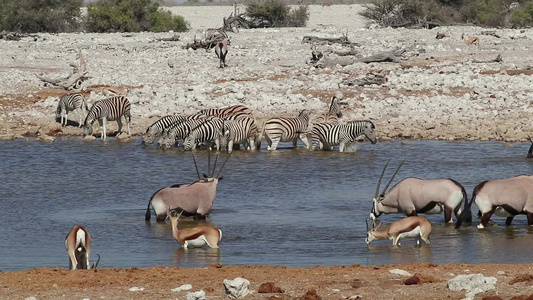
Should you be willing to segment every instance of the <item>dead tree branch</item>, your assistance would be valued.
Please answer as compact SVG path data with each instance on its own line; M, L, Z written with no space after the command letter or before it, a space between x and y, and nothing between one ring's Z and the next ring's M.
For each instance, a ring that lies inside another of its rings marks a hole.
M86 63L82 52L79 49L78 56L79 60L79 64L73 62L68 65L73 68L72 72L68 77L64 78L54 79L45 77L39 74L35 74L41 81L60 87L64 88L66 90L82 90L83 81L87 80L90 77L87 77Z
M206 31L206 36L204 40L197 40L195 35L194 41L184 46L183 45L183 49L188 49L190 48L194 50L201 49L205 49L207 50L212 48L217 44L221 42L225 39L229 37L228 36L226 32L220 29L212 29L207 32Z
M492 63L496 62L499 63L503 61L501 54L498 54L496 58L487 60L479 60L475 59L471 62L478 63Z
M336 38L324 38L313 36L304 36L302 40L302 43L306 43L322 45L329 45L338 44L348 46L360 46L360 44L356 43L350 42L347 36L343 34L343 36Z
M347 80L343 80L339 85L354 86L362 86L375 84L376 85L381 85L385 83L387 78L383 75L379 74L371 74L369 75L368 75L363 78L351 79Z
M376 62L397 62L401 61L401 60L400 56L404 54L406 51L405 49L399 49L401 50L396 50L382 53L359 59L359 62L367 63Z

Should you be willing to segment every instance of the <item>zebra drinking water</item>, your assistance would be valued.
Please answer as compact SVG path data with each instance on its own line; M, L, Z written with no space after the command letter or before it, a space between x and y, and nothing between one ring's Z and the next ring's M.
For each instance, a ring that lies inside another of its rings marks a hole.
M181 140L185 139L190 133L193 128L195 128L205 122L210 117L204 116L204 118L195 119L187 120L181 122L177 122L167 129L164 132L161 136L158 142L158 146L163 149L168 149L177 144Z
M67 125L68 121L67 117L69 111L77 111L80 118L79 124L78 128L83 126L82 122L85 117L88 110L89 110L85 97L80 93L75 93L73 94L65 95L60 98L57 108L56 113L56 119L60 118L60 123L62 127Z
M130 126L131 119L130 110L131 106L129 101L126 97L120 96L113 97L100 100L94 103L86 117L84 124L84 136L92 135L93 131L93 124L97 119L101 127L101 137L104 141L107 135L106 130L107 130L106 125L107 121L117 121L118 125L118 132L121 133L122 125L121 117L124 116L127 124L128 135L131 135Z
M234 144L239 144L243 143L247 149L252 151L256 149L255 140L257 136L257 126L254 119L249 117L244 116L240 116L234 120L230 120L224 121L216 138L215 143L221 145L219 146L223 149L227 147L228 152L232 152Z
M143 135L142 145L150 144L154 142L156 138L160 136L168 129L174 125L188 120L196 119L205 118L205 115L201 114L194 114L192 115L169 115L161 118L148 127L146 131L145 135Z
M306 136L308 131L309 121L309 110L302 110L297 118L274 117L267 120L262 130L260 140L264 134L268 144L267 150L276 150L279 142L285 142L292 141L295 149L298 138L303 142L306 148L309 148L309 144Z
M210 142L214 140L217 144L219 142L215 140L216 138L217 133L221 128L224 120L220 118L214 118L204 122L191 130L190 134L185 138L183 142L184 150L194 150L198 143ZM216 149L218 151L220 149L220 145L216 144Z
M371 121L365 120L360 121L352 121L345 124L323 123L315 124L312 130L312 144L311 151L314 150L319 142L323 143L325 150L330 150L332 146L339 145L339 152L343 152L346 145L352 143L354 139L361 135L365 135L374 145L377 141L374 130L375 130L375 126Z

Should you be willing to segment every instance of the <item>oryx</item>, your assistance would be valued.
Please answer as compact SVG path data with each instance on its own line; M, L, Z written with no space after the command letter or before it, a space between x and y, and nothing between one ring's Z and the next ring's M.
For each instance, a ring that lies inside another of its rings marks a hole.
M423 217L415 216L410 216L394 222L384 231L377 231L381 224L381 221L377 226L373 226L374 222L371 223L370 227L367 221L367 234L366 243L369 244L374 240L389 239L393 240L393 246L400 245L400 239L405 238L413 237L417 239L417 245L420 245L420 239L424 241L426 244L430 244L429 237L432 230L432 225L430 221Z
M453 222L452 217L452 211L458 217L461 212L461 203L467 204L467 195L463 186L455 180L449 178L443 179L425 180L412 177L405 178L399 182L388 191L387 189L398 172L403 163L401 163L382 192L380 194L380 188L381 182L388 164L388 161L383 170L379 179L374 199L370 217L373 221L383 213L387 214L392 213L402 213L408 216L417 216L418 213L431 214L441 214L444 210L445 222L449 223Z
M218 182L223 179L219 176L231 153L230 153L215 176L216 163L218 156L215 158L215 162L212 171L210 164L210 155L208 155L208 174L203 173L203 177L200 176L194 155L193 158L199 180L189 184L176 185L158 190L157 192L153 194L148 204L145 216L145 221L150 221L151 214L150 207L154 209L158 222L166 221L167 216L167 210L179 208L183 211L183 215L188 216L195 216L204 217L209 213L216 196L216 190Z
M476 227L482 228L486 227L493 213L499 216L507 217L506 225L510 225L514 217L519 214L523 214L527 215L528 225L533 225L533 175L521 175L511 178L485 181L477 185L474 189L471 200L465 208L465 212L470 211L472 203L475 202L479 209L481 216L481 223ZM463 216L460 216L455 228L460 226L463 220Z

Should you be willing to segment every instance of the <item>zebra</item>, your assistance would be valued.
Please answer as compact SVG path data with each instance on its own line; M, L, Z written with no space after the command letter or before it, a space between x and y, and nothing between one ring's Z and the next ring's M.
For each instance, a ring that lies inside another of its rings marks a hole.
M333 96L329 107L329 111L325 114L321 115L317 118L316 123L336 123L338 122L338 118L342 118L342 113L340 108L339 99L337 96Z
M123 96L117 96L100 100L94 103L86 117L84 124L84 136L92 135L93 131L93 124L97 119L101 127L101 138L106 141L106 125L107 121L117 121L118 125L118 132L120 133L122 129L122 124L121 117L124 116L127 124L128 131L128 135L131 135L130 127L131 117L130 110L131 106L129 100Z
M293 141L293 147L296 148L298 138L303 142L306 148L309 148L307 137L309 122L309 111L304 109L300 112L299 116L295 118L275 117L268 119L265 123L261 132L260 141L264 134L268 144L267 150L276 150L279 142L284 142Z
M233 115L235 116L242 115L247 115L251 116L252 115L252 111L248 108L242 105L234 105L236 106L225 107L227 108L215 109L205 109L200 111L200 113L209 116L214 116L221 117Z
M162 117L147 128L145 135L143 134L142 145L151 144L155 141L156 138L160 136L168 129L175 124L183 122L188 120L195 119L205 118L205 115L201 114L194 114L192 115L170 115Z
M197 119L193 119L187 120L180 122L174 124L164 131L160 138L158 142L158 146L163 149L168 149L179 142L179 140L185 139L190 133L193 128L195 128L205 122L208 118L199 118Z
M244 116L240 116L234 120L230 120L224 121L221 127L215 140L215 143L219 145L223 149L227 146L228 152L232 152L234 144L244 143L246 148L253 151L256 149L255 141L258 132L256 123L254 119L249 117Z
M184 150L195 150L197 143L208 142L215 140L217 152L220 148L217 139L216 141L217 133L221 128L225 120L221 118L214 118L204 122L191 130L190 134L184 139L183 144Z
M78 127L82 127L83 123L82 122L86 115L89 110L85 97L80 93L73 93L75 94L70 94L62 96L59 101L56 112L56 119L60 119L61 126L63 127L67 125L68 121L67 117L69 111L77 111L78 115L79 115L80 119Z
M351 143L356 138L361 135L365 135L374 145L377 141L374 130L375 130L375 126L370 120L361 120L359 121L352 121L345 124L325 123L320 123L315 125L312 130L312 143L311 152L315 149L317 144L321 141L324 145L324 149L330 150L332 146L339 145L339 152L343 152L346 145Z

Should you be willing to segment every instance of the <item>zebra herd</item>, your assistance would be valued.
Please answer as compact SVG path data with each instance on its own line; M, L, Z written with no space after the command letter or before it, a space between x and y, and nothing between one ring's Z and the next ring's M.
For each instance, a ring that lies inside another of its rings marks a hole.
M267 150L276 150L280 142L292 142L295 149L298 139L310 150L315 150L317 146L321 149L331 150L333 146L339 146L339 151L343 152L348 145L361 135L366 136L373 144L377 142L374 124L368 120L350 121L342 124L338 121L342 115L338 96L333 96L327 114L319 116L314 124L310 124L310 115L308 110L302 110L297 117L272 117L266 120L260 130L251 110L243 105L238 105L217 109L204 109L197 113L188 115L174 115L164 116L149 126L143 136L142 144L147 145L156 142L161 149L168 149L181 143L184 150L193 150L198 145L204 143L214 144L217 150L226 149L230 153L236 145L243 145L244 149L253 150L260 149L263 138L268 142ZM115 96L96 101L89 110L87 102L82 94L76 93L61 97L56 110L56 118L60 120L62 127L67 124L68 111L76 111L80 116L79 126L83 128L84 136L93 135L93 122L98 121L101 127L101 139L106 140L106 121L117 121L119 134L122 129L122 116L126 121L128 135L131 135L130 125L131 121L130 103L125 96ZM307 140L310 133L312 138L311 143Z

